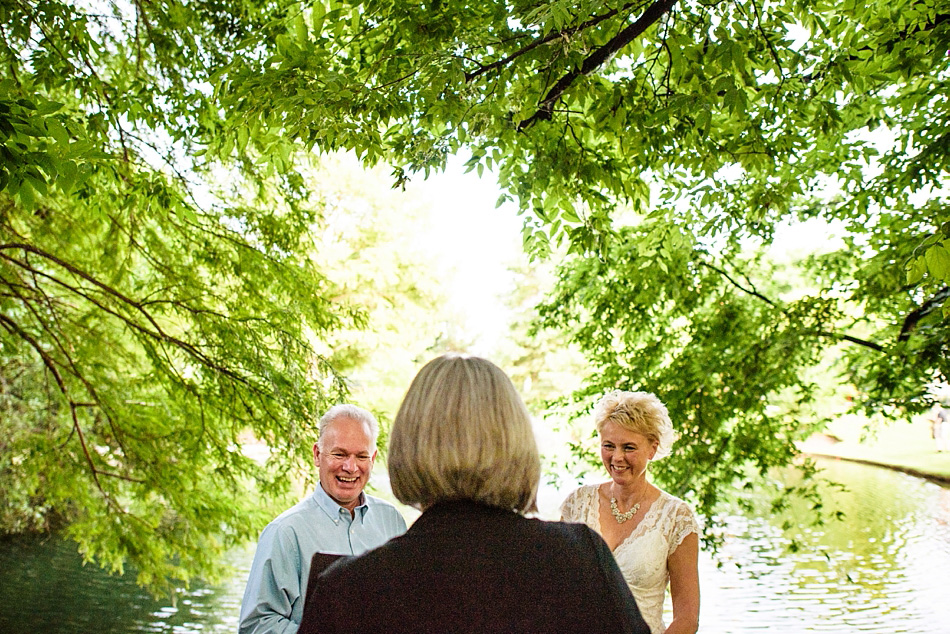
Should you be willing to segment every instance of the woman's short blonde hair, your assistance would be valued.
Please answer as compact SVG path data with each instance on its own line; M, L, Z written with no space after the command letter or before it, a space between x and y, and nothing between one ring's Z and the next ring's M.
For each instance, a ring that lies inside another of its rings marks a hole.
M482 358L451 354L435 358L423 367L413 380L396 415L390 434L388 469L393 494L402 502L423 509L441 501L469 500L522 513L536 510L536 500L540 474L540 459L528 411L508 376L494 364Z
M645 392L632 392L615 390L604 395L594 409L594 419L598 431L602 432L605 424L610 421L630 431L640 434L658 445L653 460L658 460L670 454L675 437L673 426L666 407L654 394Z

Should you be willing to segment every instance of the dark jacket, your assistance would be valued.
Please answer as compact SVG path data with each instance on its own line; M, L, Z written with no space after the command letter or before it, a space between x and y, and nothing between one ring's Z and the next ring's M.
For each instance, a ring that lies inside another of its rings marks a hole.
M437 504L423 513L404 535L360 556L343 558L322 571L314 564L299 634L347 632L470 632L621 633L650 634L606 543L585 525L527 519L515 513L460 500Z

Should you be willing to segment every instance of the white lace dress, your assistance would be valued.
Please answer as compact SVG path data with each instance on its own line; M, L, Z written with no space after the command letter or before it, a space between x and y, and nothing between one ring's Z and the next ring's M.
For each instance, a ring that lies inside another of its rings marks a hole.
M666 628L663 618L663 607L666 589L669 579L667 560L687 535L699 532L699 526L692 509L682 500L662 491L660 497L650 506L640 523L633 531L612 553L630 588L642 615L649 626L652 634L662 634ZM584 523L600 534L601 530L599 518L598 485L588 485L580 488L571 493L561 506L562 520L572 522Z

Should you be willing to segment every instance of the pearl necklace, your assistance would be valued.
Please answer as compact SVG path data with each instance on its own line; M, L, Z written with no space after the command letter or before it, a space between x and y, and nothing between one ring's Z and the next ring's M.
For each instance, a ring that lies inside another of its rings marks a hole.
M611 497L610 504L611 512L615 518L618 524L622 524L632 518L636 514L640 507L640 503L639 502L633 505L627 512L623 513L620 512L617 504L616 498Z

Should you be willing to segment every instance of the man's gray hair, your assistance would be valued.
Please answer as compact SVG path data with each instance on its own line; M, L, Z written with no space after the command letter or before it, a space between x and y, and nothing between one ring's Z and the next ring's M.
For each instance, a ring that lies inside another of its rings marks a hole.
M328 426L334 421L340 418L350 418L365 424L369 427L372 444L375 448L379 433L379 425L373 414L367 410L351 404L339 404L331 407L321 418L318 423L318 443L322 446L321 441Z

